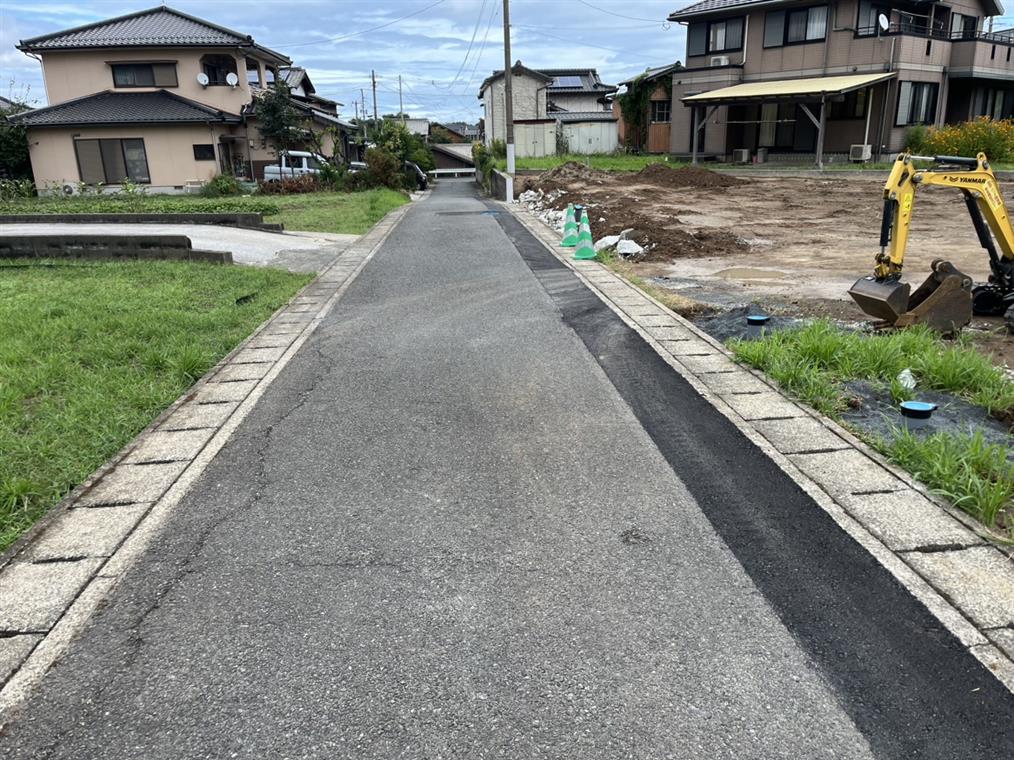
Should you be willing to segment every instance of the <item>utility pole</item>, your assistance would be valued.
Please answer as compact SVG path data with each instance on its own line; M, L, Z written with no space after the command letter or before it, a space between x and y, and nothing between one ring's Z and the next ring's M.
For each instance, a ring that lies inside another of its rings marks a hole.
M515 172L515 152L513 114L511 58L510 37L509 0L503 0L504 62L505 109L506 131L506 152L508 180L507 185L507 202L513 202L513 176Z
M373 115L374 127L376 128L377 123L378 119L377 109L376 90L376 80L375 71L371 70L372 89L373 97Z
M367 107L365 97L364 89L362 87L360 91L361 93L362 115L363 136L365 141L367 136L366 125L366 121Z
M399 85L399 113L401 118L401 122L404 127L405 121L405 116L403 107L402 88L402 77L399 73L398 79Z

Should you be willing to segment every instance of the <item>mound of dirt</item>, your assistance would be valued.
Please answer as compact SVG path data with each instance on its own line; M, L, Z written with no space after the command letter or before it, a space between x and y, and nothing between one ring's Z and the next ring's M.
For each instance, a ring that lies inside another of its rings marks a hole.
M749 184L748 180L721 174L697 167L689 166L674 169L659 163L654 163L646 166L634 175L637 181L672 188L694 187L699 188L724 188Z
M543 181L551 181L561 183L576 181L586 181L599 178L601 172L592 169L585 165L578 162L569 161L543 173L538 178Z

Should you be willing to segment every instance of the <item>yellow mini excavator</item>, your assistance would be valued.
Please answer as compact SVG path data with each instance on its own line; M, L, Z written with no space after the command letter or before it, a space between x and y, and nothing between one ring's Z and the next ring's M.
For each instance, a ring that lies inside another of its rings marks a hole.
M880 253L876 256L873 275L859 279L848 292L865 313L899 327L922 323L942 332L956 332L970 321L973 313L983 315L1006 315L1007 324L1014 330L1014 231L997 181L984 154L980 152L975 158L944 156L922 157L906 153L898 155L883 191L884 207L881 228ZM946 261L936 259L931 266L932 272L923 284L910 294L910 284L900 281L916 192L922 185L936 185L955 188L961 191L981 245L989 257L991 273L987 284L973 285L972 279ZM932 162L932 169L916 169L913 161Z

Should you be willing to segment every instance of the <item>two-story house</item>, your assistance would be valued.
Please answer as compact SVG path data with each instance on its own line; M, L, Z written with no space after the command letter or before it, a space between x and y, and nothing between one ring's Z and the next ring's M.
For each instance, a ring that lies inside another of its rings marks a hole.
M180 191L189 183L206 181L222 172L251 177L255 168L274 161L274 152L256 129L251 106L255 94L287 75L299 80L293 101L311 122L340 122L331 101L321 102L287 56L257 44L252 37L163 6L21 41L17 49L41 61L48 105L16 116L27 128L34 176L39 190L58 190L78 183L119 185L128 180L160 192Z
M602 82L595 69L531 69L518 62L512 67L512 97L514 130L518 156L541 156L555 153L557 145L565 145L568 152L610 152L617 147L617 124L606 98L618 89ZM481 83L478 97L483 102L486 145L506 138L506 96L503 70L498 70Z
M939 125L986 115L1000 119L1014 115L1014 39L1006 32L992 32L988 19L1004 12L996 0L909 1L867 0L705 0L670 14L669 20L687 25L686 66L673 70L669 153L696 153L727 158L740 151L792 154L849 154L852 146L864 146L875 158L904 148L906 128L916 124Z

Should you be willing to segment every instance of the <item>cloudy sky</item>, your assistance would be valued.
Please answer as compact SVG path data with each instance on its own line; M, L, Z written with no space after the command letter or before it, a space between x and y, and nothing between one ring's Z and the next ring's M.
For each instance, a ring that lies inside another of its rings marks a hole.
M219 0L215 3L173 0L171 6L255 37L257 42L286 54L309 71L319 93L344 103L343 115L352 116L362 88L369 94L370 70L375 68L378 78L378 111L386 113L398 111L398 75L402 75L405 112L438 120L478 120L477 86L492 70L503 67L502 0L287 0L281 3L246 0ZM664 21L671 11L689 5L689 0L511 0L512 58L532 67L596 67L605 82L617 83L651 67L670 63L684 55L685 28ZM156 0L81 0L77 2L37 0L0 0L0 95L14 82L14 95L30 87L30 100L44 105L45 97L38 63L14 49L19 40L139 10L154 5ZM1014 26L1013 15L998 23L997 29Z

